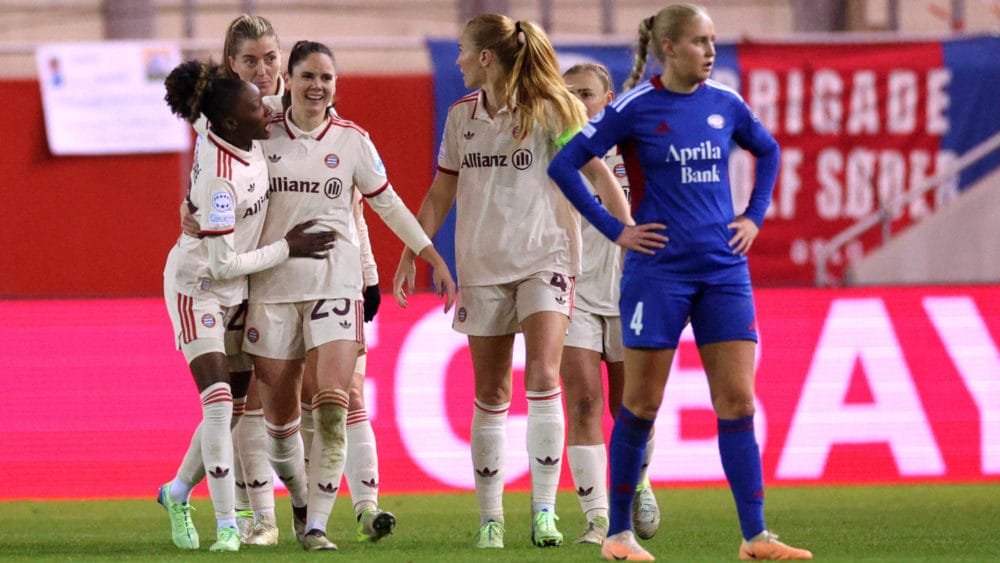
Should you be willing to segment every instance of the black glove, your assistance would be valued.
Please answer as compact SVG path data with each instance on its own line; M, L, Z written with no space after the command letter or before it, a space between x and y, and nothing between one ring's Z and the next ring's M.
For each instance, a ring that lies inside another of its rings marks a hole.
M364 290L364 322L370 322L375 317L379 308L381 300L381 294L378 285L372 285L366 287Z

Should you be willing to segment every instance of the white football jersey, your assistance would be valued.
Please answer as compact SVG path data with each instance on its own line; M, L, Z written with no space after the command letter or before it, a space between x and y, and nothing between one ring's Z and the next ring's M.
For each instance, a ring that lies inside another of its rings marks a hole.
M481 89L459 100L449 110L438 158L438 172L457 175L455 245L457 270L460 286L495 285L523 279L535 273L549 271L575 277L580 271L580 217L562 193L548 178L547 168L557 149L555 140L540 127L534 127L530 136L521 140L516 117L505 108L490 118Z
M325 259L298 258L290 259L271 269L251 276L250 300L254 302L285 303L334 298L361 299L363 287L361 250L353 210L355 188L367 197L391 188L381 159L366 132L352 122L333 116L313 131L302 131L291 122L287 113L276 116L269 140L262 142L270 177L270 208L260 241L262 246L284 237L293 226L308 220L317 219L315 230L333 230L336 234L335 243Z
M622 272L621 263L622 248L608 239L585 219L581 218L582 224L581 234L583 251L582 262L582 271L576 280L576 296L575 307L588 312L605 316L619 316L619 292ZM630 200L630 191L623 159L616 146L603 158L626 193L626 198ZM593 187L587 182L592 193L598 198Z
M164 276L177 292L197 297L215 298L221 306L238 306L247 296L246 276L242 275L224 281L212 278L208 247L208 237L228 237L232 253L241 254L253 251L257 248L268 206L268 176L266 163L259 144L255 140L250 151L243 151L208 131L203 141L196 146L190 178L191 184L188 200L193 214L201 229L201 239L182 235L169 254Z

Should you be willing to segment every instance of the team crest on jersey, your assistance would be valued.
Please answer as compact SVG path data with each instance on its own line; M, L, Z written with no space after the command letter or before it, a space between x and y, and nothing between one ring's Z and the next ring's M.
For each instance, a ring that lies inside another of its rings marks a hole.
M247 330L246 334L247 340L255 344L259 339L259 333L257 329L252 327Z
M725 120L722 115L717 114L713 114L708 117L707 122L710 127L717 129L722 129L725 124Z
M626 177L626 172L624 164L620 163L615 165L613 171L616 177L621 178Z
M212 278L200 278L199 287L202 291L207 291L211 288L212 284Z
M233 200L231 195L227 192L218 192L212 195L212 205L214 210L224 212L233 210Z
M331 168L335 168L339 165L340 161L339 156L333 153L326 155L324 161L327 167Z
M459 322L465 322L467 318L467 312L465 308L461 306L458 310L457 314L457 318Z
M201 319L202 324L207 328L211 328L215 326L216 320L214 316L210 314L205 314Z

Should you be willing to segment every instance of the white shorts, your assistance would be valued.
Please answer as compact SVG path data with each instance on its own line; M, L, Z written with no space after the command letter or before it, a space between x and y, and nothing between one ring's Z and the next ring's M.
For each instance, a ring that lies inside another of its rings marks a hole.
M453 325L456 331L473 336L498 336L521 332L520 322L534 313L545 311L557 312L570 317L572 312L575 294L575 279L562 274L543 272L518 281L500 285L482 286L461 286L458 294Z
M285 360L304 359L306 351L332 341L345 340L363 342L363 310L362 301L339 298L290 303L251 303L247 317L243 349L249 354L269 358Z
M624 361L624 346L622 340L621 318L617 316L606 316L575 309L569 325L567 335L564 341L564 346L580 348L600 352L605 362L612 363Z
M221 306L214 300L194 298L177 292L168 287L165 291L165 298L169 316L174 330L176 347L183 353L188 363L205 353L218 352L226 355L230 372L243 372L252 370L252 360L242 350L243 331L246 314L246 301L237 306Z

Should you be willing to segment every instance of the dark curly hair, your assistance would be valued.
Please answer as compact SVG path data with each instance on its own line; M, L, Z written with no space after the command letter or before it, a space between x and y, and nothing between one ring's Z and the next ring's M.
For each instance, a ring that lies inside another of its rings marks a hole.
M164 98L173 113L193 124L202 113L213 123L221 123L223 119L231 114L234 99L245 86L244 82L237 78L226 78L220 72L220 65L193 60L188 60L172 70L165 80L166 92Z

